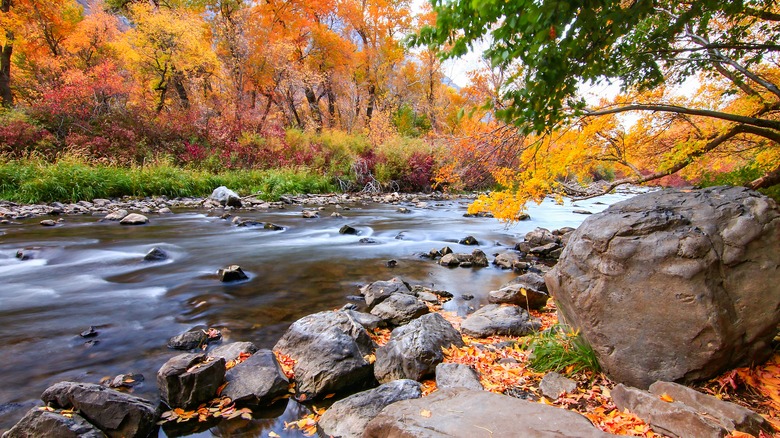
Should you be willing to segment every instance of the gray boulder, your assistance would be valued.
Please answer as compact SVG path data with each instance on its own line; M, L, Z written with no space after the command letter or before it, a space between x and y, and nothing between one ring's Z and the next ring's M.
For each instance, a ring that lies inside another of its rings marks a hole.
M322 416L318 423L320 427L326 435L336 438L356 438L361 437L368 423L383 409L387 406L398 401L417 398L421 397L422 384L413 380L399 379L382 385L373 389L355 394L333 404Z
M612 436L597 429L583 415L551 406L484 391L471 390L464 388L443 388L424 398L399 401L388 406L369 422L363 436L367 438L404 437L465 437L578 437L583 438Z
M398 278L393 278L388 281L377 281L369 284L361 288L360 292L364 296L367 306L371 309L395 293L412 294L411 289L407 283Z
M525 282L519 278L503 286L499 290L489 292L488 297L489 303L498 304L514 304L530 310L537 310L545 307L550 297L546 292L546 286L543 288L545 291L540 290L533 281ZM521 277L536 277L543 278L537 274L525 274Z
M126 217L129 213L128 211L124 209L120 209L120 210L107 214L106 216L101 219L101 221L119 221Z
M360 312L353 309L345 309L341 310L348 314L351 318L362 326L367 330L372 330L379 327L385 327L386 325L385 321L381 318L370 313Z
M346 313L339 311L326 311L306 316L293 323L273 348L297 361L294 370L297 393L311 399L372 381L373 365L365 358L373 352L374 344L363 327Z
M525 234L525 241L532 247L536 247L546 245L552 243L556 243L557 239L555 235L553 235L551 231L543 228L537 228Z
M556 372L550 372L545 375L540 382L539 387L543 395L554 400L563 394L570 394L577 390L577 382L564 376Z
M465 334L476 337L486 337L496 335L523 336L539 330L541 324L536 318L532 318L525 309L519 306L490 304L481 308L466 318L461 325L461 331Z
M219 202L219 204L223 206L228 206L238 208L242 206L242 202L238 194L224 186L220 186L213 191L209 198Z
M484 388L480 382L478 373L467 365L452 363L441 363L436 366L435 372L437 389L445 388L460 387L475 390L483 390Z
M243 362L230 369L226 375L227 385L221 394L236 402L257 405L267 405L288 393L289 383L274 354L271 350L259 350Z
M522 258L518 252L512 251L507 251L497 255L492 263L503 269L512 269L515 263L522 261Z
M616 204L601 213L589 216L573 234L559 262L546 276L548 288L558 304L559 314L569 325L579 330L593 348L603 369L614 380L644 389L657 380L688 382L710 378L728 369L763 361L772 351L770 345L780 322L780 296L777 292L780 276L780 211L775 202L759 193L738 187L713 187L697 191L664 190L641 195Z
M135 213L131 213L126 216L118 222L122 225L142 225L148 223L149 221L148 217L144 216L145 215Z
M204 330L206 326L196 326L169 339L167 343L168 348L182 350L191 350L202 347L209 342L209 338L207 334Z
M479 249L475 249L472 253L471 261L473 266L480 267L485 267L489 266L489 262L487 257L485 253Z
M438 313L429 313L414 320L408 324L394 329L387 344L376 350L376 361L374 365L374 372L376 379L383 384L396 379L408 379L419 380L428 375L434 373L436 366L443 361L442 347L449 348L452 344L459 347L465 345L459 332Z
M168 255L167 252L160 248L154 246L144 257L143 261L160 261L168 259Z
M99 385L86 383L60 382L50 387L43 392L41 399L50 406L59 409L72 409L78 411L80 415L102 431L110 437L123 437L144 438L150 435L152 431L156 429L157 412L156 407L146 400Z
M250 342L232 342L216 347L207 353L207 357L218 358L222 358L227 362L235 360L242 354L253 354L259 350L256 345Z
M161 392L161 399L171 407L180 407L184 409L192 409L216 397L217 389L224 383L226 370L224 358L219 358L205 362L206 356L201 353L186 354L186 353L172 358L161 367L157 374L157 382Z
M407 323L429 312L429 310L425 303L411 295L401 293L397 293L390 296L377 305L371 310L371 314L378 317L383 321L394 326L399 326Z
M33 408L14 426L2 435L3 438L35 438L46 437L69 438L105 438L106 436L102 431L90 423L77 413L73 414L69 417L54 412Z

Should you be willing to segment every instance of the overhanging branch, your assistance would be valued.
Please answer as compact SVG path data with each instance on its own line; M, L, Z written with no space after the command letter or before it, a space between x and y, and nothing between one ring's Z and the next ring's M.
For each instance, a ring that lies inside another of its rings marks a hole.
M708 117L735 122L741 124L770 129L780 131L780 122L776 121L709 110L690 108L673 105L661 104L632 104L618 107L599 110L585 110L585 117L591 117L621 113L632 111L646 111L667 112Z

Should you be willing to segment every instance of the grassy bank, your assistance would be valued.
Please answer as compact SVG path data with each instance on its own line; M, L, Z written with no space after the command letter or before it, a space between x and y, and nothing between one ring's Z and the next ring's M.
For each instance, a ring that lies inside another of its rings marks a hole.
M124 196L140 197L165 195L171 197L199 197L208 196L214 188L223 185L243 195L258 193L262 199L273 200L284 194L315 193L331 192L336 190L330 179L302 168L269 170L234 170L216 173L199 170L189 170L165 163L157 163L143 166L123 167L87 163L76 158L63 158L51 164L42 160L0 161L0 199L22 203L73 202L98 198L114 198Z

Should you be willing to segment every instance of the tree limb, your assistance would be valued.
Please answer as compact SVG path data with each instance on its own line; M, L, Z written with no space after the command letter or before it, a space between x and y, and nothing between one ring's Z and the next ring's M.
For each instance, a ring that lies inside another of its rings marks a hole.
M630 104L624 106L599 110L585 110L584 117L592 117L612 114L616 114L631 111L649 111L668 112L708 117L735 122L741 124L770 129L780 131L780 122L776 121L732 114L710 110L690 108L675 105L661 104Z

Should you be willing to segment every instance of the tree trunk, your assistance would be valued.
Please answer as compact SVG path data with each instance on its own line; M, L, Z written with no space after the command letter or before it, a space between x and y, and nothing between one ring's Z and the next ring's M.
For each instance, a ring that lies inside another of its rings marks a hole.
M300 129L305 129L301 121L299 114L295 105L294 99L292 95L288 90L286 94L286 99L288 107L296 122L296 126Z
M780 164L774 170L769 172L763 176L747 184L750 189L756 190L762 188L767 188L776 185L780 184Z
M323 127L322 116L318 103L316 95L311 88L307 86L304 91L307 100L315 123L315 128L317 133L321 132Z
M6 30L5 35L6 41L0 53L0 101L4 107L11 107L13 104L13 96L11 88L11 58L13 50L14 34L10 30ZM3 0L0 4L0 12L7 14L10 12L11 0Z
M189 109L190 103L186 89L183 84L184 78L181 72L177 71L175 67L172 67L172 74L171 81L178 96L180 100L181 104L184 109Z
M368 89L368 102L366 112L366 118L370 121L372 117L375 105L376 97L376 88L374 84L369 84Z

